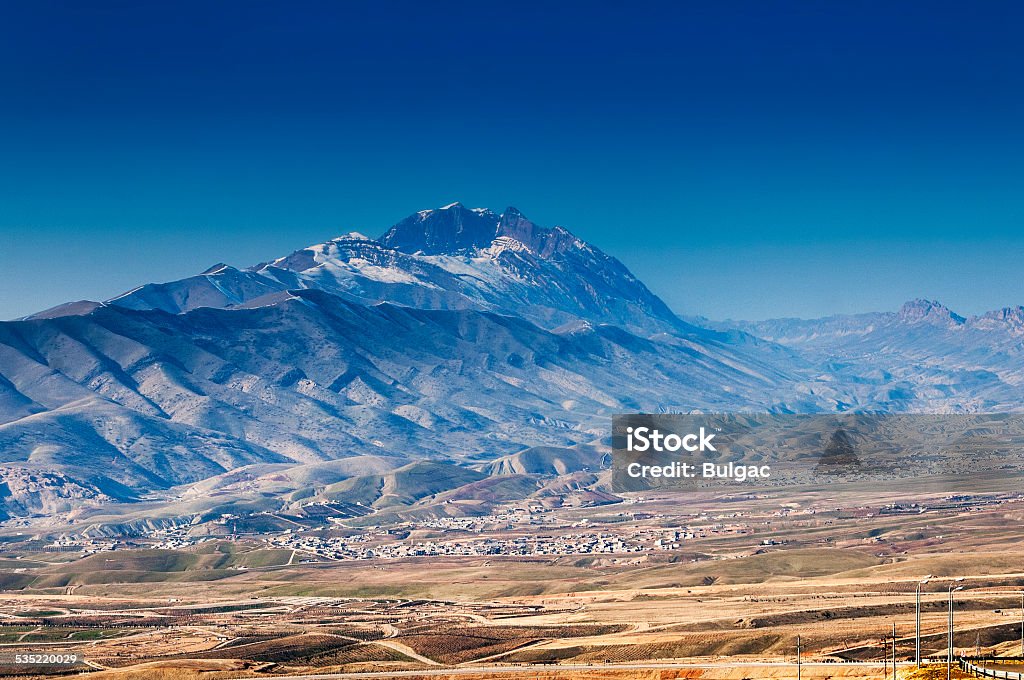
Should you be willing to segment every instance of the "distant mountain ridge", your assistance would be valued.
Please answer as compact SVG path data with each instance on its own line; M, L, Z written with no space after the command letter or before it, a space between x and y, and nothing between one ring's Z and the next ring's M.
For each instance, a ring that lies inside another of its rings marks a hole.
M737 329L791 349L822 370L839 390L834 392L835 399L847 408L881 411L954 412L1011 412L1024 410L1024 306L1010 307L970 317L961 316L936 300L911 299L897 311L826 317L819 319L777 319L759 322L727 322L710 324L717 329Z
M422 503L519 493L576 494L576 502L608 502L614 498L600 487L610 416L619 412L757 411L762 412L956 412L1024 410L1024 307L965 318L934 301L914 300L895 312L806 320L722 323L682 321L619 261L561 227L541 228L512 207L500 213L454 204L408 216L375 240L354 232L242 270L222 263L179 281L145 284L105 302L78 301L0 326L0 517L84 520L113 505L157 498L194 507L204 485L223 484L235 493L234 471L252 470L259 497L231 496L248 508L274 508L311 498L390 505L406 503L429 515L443 510ZM380 496L372 489L391 470L436 470L454 487ZM284 484L279 470L292 470L299 482ZM484 477L515 476L501 484ZM203 512L217 514L212 500Z
M918 298L907 302L896 312L872 312L857 314L831 316L814 319L784 318L750 322L742 321L707 322L710 327L722 329L741 329L764 339L789 345L811 341L811 334L820 339L846 333L867 333L884 326L896 326L909 327L922 324L954 330L959 329L967 331L1001 331L1013 335L1024 334L1024 306L1007 307L968 317L958 314L938 301Z

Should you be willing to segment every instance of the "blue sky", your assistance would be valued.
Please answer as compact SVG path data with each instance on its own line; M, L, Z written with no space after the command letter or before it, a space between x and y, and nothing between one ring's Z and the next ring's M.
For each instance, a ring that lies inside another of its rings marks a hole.
M511 203L540 224L562 224L625 262L678 312L721 318L758 318L891 309L914 296L937 298L964 314L1024 302L1024 41L1018 39L1024 8L1013 2L704 3L252 2L152 3L119 1L39 2L0 2L0 319L22 315L74 298L104 299L145 281L178 279L221 261L246 266L353 229L375 236L407 213L456 201L500 210Z

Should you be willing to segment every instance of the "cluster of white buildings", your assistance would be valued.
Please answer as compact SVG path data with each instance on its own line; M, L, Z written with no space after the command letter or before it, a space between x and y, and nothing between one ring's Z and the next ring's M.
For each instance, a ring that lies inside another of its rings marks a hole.
M705 530L677 529L650 529L632 528L626 531L589 531L565 533L545 533L509 536L472 536L447 538L417 539L388 537L385 532L333 537L300 532L283 534L266 538L267 543L276 548L286 548L328 560L392 559L425 556L549 556L626 554L680 549L685 541L706 536Z
M70 552L81 553L86 555L117 550L128 546L120 541L112 539L75 538L64 536L45 546L43 550L47 552Z

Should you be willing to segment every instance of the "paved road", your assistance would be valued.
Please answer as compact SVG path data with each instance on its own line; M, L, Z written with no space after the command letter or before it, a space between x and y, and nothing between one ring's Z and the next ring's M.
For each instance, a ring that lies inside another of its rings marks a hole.
M1018 673L1024 672L1024 664L1018 663L1005 664L997 663L977 663L981 667L993 669L1001 671L1008 671Z
M463 667L443 669L432 669L412 671L366 672L339 674L318 674L283 676L275 677L275 680L346 680L408 677L453 676L485 673L492 674L524 673L549 671L630 670L678 669L684 668L701 669L752 667L761 667L796 668L796 662L724 662L720 663L601 664L563 664L541 665ZM830 663L816 662L802 663L804 667L819 666L837 667L850 666L883 666L882 661L874 662ZM914 662L898 662L899 666L913 666Z

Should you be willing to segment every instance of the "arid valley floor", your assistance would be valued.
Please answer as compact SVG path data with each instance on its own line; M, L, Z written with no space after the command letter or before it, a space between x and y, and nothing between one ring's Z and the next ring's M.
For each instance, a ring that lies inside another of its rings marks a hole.
M914 657L915 588L922 577L933 577L922 589L923 657L945 657L948 589L953 578L964 578L955 600L956 652L1019 655L1024 564L1020 551L1024 503L1019 477L978 480L978 491L951 490L942 480L920 481L889 489L855 486L636 497L627 502L583 508L516 508L535 523L502 520L463 529L400 528L370 535L359 557L346 558L316 547L347 531L343 521L310 533L320 536L298 544L292 532L272 537L227 532L167 547L169 540L56 545L22 532L5 535L0 570L0 674L26 676L87 672L97 677L266 677L323 673L420 671L434 677L586 678L791 677L792 667L739 664L794 661L800 636L805 677L882 677L881 663L896 624L896 659L902 663ZM15 653L77 656L75 664L33 666L14 663ZM419 546L403 557L386 557L392 544ZM452 542L465 554L448 554Z

